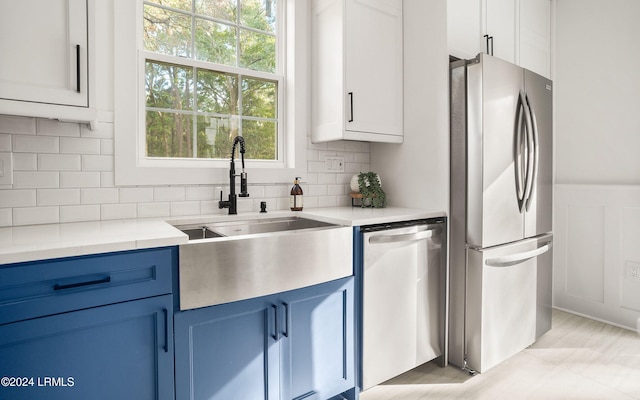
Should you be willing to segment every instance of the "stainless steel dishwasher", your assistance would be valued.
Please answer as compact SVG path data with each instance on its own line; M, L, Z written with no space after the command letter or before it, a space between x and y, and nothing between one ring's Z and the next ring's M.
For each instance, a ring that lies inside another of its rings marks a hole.
M441 356L441 366L447 365L446 349L447 303L446 218L427 219L366 226L361 227L363 239L362 350L362 385L364 390Z

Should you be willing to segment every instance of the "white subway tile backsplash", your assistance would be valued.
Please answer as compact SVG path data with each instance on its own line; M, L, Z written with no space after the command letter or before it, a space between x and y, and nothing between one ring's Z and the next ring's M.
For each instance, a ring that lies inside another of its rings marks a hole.
M170 212L171 216L177 216L198 215L200 212L200 201L188 201L184 202L170 202Z
M13 153L13 171L37 171L37 154L23 153Z
M219 198L219 193L215 193L215 188L210 186L194 186L190 187L186 187L186 200L210 200Z
M308 172L313 173L325 173L326 169L325 162L323 161L311 161L307 163L308 165Z
M206 200L204 201L200 201L200 213L201 215L212 214L221 214L222 210L218 208L218 200Z
M100 219L101 211L99 205L74 205L70 206L60 206L60 222L64 223L69 222L95 221Z
M335 184L336 182L336 174L326 173L319 173L317 176L317 184Z
M0 190L0 208L26 207L31 206L36 206L36 190Z
M34 188L58 188L60 184L59 172L41 171L14 171L14 179L13 186L15 189Z
M101 142L101 154L106 155L113 155L114 153L114 140L112 139L101 139L100 144Z
M137 218L137 206L134 202L129 204L104 204L100 205L101 211L101 219L104 220L122 219L133 218Z
M101 187L107 188L111 188L115 187L114 175L114 171L109 171L105 172L100 172L101 178Z
M94 132L83 124L66 123L53 120L17 117L0 115L0 152L13 152L13 187L0 190L0 226L12 226L51 223L134 218L159 218L175 216L214 214L228 214L228 209L218 209L219 192L215 188L222 187L225 199L229 190L228 185L129 187L115 188L113 122L99 122ZM365 142L343 141L313 144L308 137L306 172L302 173L301 185L304 191L304 207L309 208L339 205L350 205L349 184L352 174L368 170L370 145ZM261 200L266 202L268 211L289 210L289 195L294 176L287 182L268 184L254 184L249 175L249 198L238 199L239 213L259 212ZM325 155L338 155L345 159L346 173L326 173Z
M114 157L110 155L82 155L82 171L114 171Z
M163 217L167 217L171 215L170 212L171 210L169 202L157 202L155 203L139 203L137 212L138 214L138 218Z
M0 133L18 134L27 135L36 135L36 123L34 118L12 116L4 115L0 115Z
M94 138L109 139L109 138L113 139L114 136L113 131L113 123L105 123L99 122L95 125L95 129L91 129L86 125L81 125L81 137Z
M80 204L80 189L37 189L37 206L69 205Z
M13 135L13 152L22 153L59 153L60 146L58 137L29 136L25 135Z
M3 209L0 208L0 227L5 227L12 226L13 224L12 213L12 209L11 208L7 208Z
M327 188L327 194L330 195L345 195L348 193L347 188L345 185L328 185Z
M81 167L81 155L55 154L38 154L37 158L38 162L38 170L43 171L49 170L50 171L80 171Z
M270 185L265 187L265 197L269 198L274 197L286 197L290 195L290 186L288 185Z
M64 171L60 173L60 187L65 188L91 188L100 186L100 172L84 172Z
M56 136L80 137L80 125L76 123L69 123L48 119L36 119L36 129L37 135Z
M71 154L80 154L84 155L91 154L100 154L101 148L101 143L100 139L88 138L76 138L60 137L60 153Z
M346 144L345 146L346 141L333 141L327 143L327 150L334 151L345 151L346 149Z
M0 134L0 152L11 152L12 150L11 139L11 135L9 134Z
M153 202L153 188L140 188L137 187L133 188L120 188L120 203L136 203Z
M100 204L119 203L119 190L116 188L85 188L81 190L81 204Z
M165 201L169 202L174 201L185 201L186 196L184 187L157 187L153 189L153 197L154 201Z
M322 196L318 197L318 207L336 207L337 205L337 196Z
M353 161L359 163L366 163L366 164L370 163L370 153L353 153Z
M32 225L36 224L59 223L59 207L55 206L53 207L39 207L17 208L13 208L13 224L17 226L20 225Z

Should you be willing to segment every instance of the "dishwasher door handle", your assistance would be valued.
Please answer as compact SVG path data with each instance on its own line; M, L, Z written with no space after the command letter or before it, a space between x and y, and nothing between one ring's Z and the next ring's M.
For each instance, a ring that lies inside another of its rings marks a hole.
M399 234L394 234L374 236L369 237L368 244L383 244L405 242L413 241L431 238L434 234L439 232L442 228L433 228L413 233Z

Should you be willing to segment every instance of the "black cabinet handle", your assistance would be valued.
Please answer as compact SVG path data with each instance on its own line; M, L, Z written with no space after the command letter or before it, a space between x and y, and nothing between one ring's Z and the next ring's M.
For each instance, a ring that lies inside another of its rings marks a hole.
M493 52L494 54L493 47L493 38L494 40L493 36L489 36L489 39L488 37L490 44L490 53L488 53L492 56L494 55Z
M285 309L285 329L283 333L284 338L285 337L289 337L289 304L284 302L282 303Z
M486 41L486 54L490 55L489 48L489 36L490 35L486 34L482 37L484 37Z
M273 335L271 335L273 339L277 341L280 340L279 324L278 317L278 306L274 305L272 305L272 307L274 311L275 334Z
M353 92L349 92L348 94L350 98L350 118L348 121L348 122L352 122L354 121L353 114Z
M168 347L168 329L169 331L168 323L169 325L168 316L168 311L165 307L163 310L165 326L164 333L164 346L163 348L166 354L169 350Z
M76 90L79 94L81 91L81 75L80 77L81 71L81 67L80 48L80 44L76 45L76 86L77 90Z
M96 280L76 283L70 284L66 284L62 285L56 284L53 286L54 291L64 290L76 288L86 286L96 285L111 282L111 277L109 276L104 278Z

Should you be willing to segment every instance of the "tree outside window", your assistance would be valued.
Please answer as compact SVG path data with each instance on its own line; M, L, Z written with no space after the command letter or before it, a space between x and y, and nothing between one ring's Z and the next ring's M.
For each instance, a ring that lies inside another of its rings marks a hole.
M244 137L247 143L245 156L249 159L264 160L278 160L281 140L278 101L283 80L278 61L277 15L276 0L156 0L144 2L145 93L146 97L146 157L220 159L229 157L234 137L239 135Z

